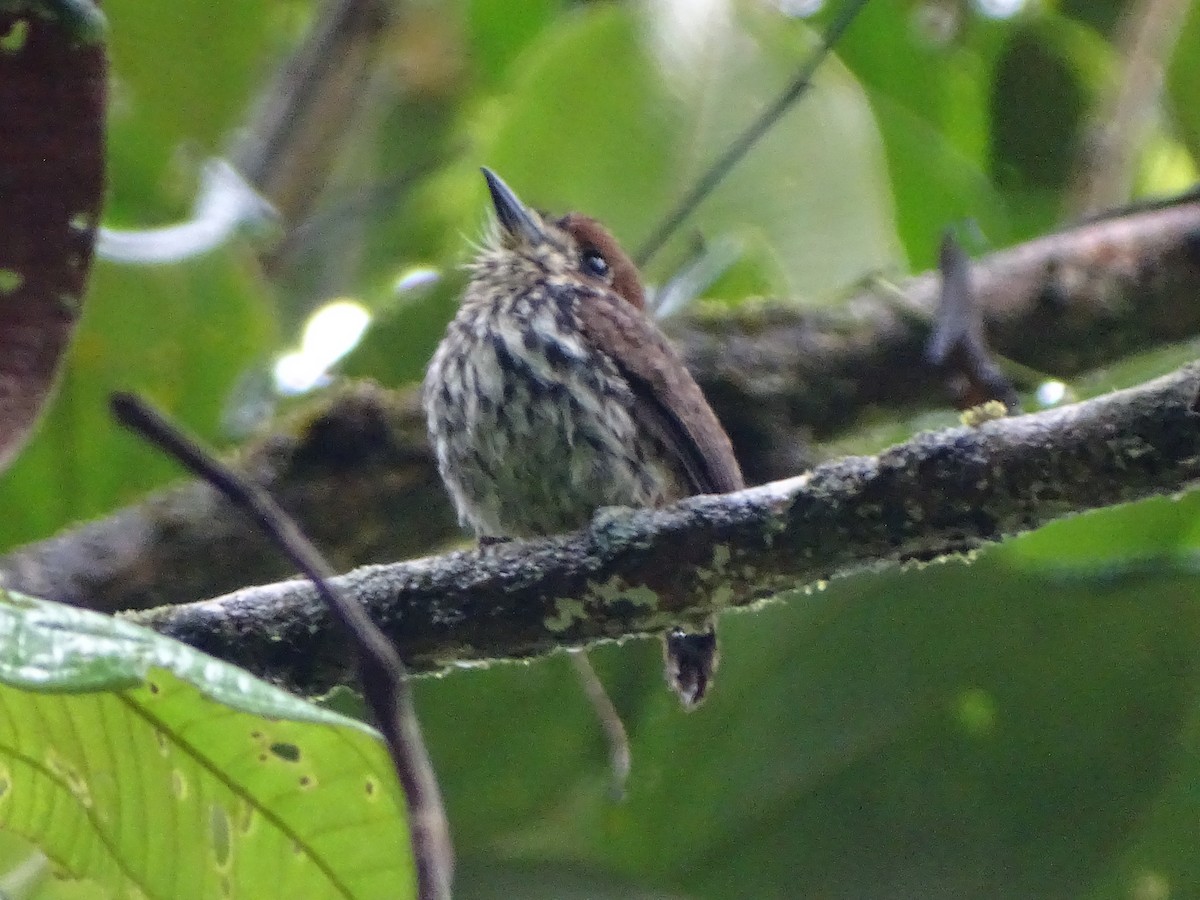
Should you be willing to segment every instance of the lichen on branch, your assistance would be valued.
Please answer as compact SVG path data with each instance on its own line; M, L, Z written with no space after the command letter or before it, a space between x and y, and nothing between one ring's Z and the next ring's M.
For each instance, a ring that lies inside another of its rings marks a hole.
M587 529L572 535L355 570L337 580L340 588L366 606L413 670L432 671L460 662L527 657L623 636L656 634L669 624L735 608L857 571L970 551L1070 515L1152 496L1180 494L1200 479L1200 418L1192 410L1200 383L1200 363L1147 384L1061 408L918 436L875 456L841 458L796 477L727 495L697 497L662 510L601 510ZM306 582L290 581L242 590L218 599L133 614L134 620L302 692L322 692L347 677L347 655L318 598Z
M820 457L811 443L843 434L873 408L904 410L947 404L940 374L923 361L940 287L936 273L926 273L889 289L877 281L834 310L812 311L784 301L680 318L668 323L671 334L727 431L750 482L795 475ZM1200 331L1200 202L1194 196L1084 224L982 257L972 266L972 278L985 319L989 346L1000 354L1061 378ZM338 568L433 551L459 535L425 440L425 420L413 395L357 383L329 392L241 453L240 466L277 497ZM205 486L193 482L159 492L131 506L0 557L0 574L7 588L108 611L192 600L283 577L287 571L269 545ZM219 566L196 561L220 559Z

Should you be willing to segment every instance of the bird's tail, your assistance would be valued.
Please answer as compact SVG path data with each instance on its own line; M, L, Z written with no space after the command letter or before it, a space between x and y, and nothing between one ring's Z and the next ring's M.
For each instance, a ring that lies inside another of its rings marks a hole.
M709 619L700 631L690 631L678 626L666 633L663 639L665 676L668 683L678 696L683 707L688 710L694 709L704 700L719 661L718 645L715 622Z

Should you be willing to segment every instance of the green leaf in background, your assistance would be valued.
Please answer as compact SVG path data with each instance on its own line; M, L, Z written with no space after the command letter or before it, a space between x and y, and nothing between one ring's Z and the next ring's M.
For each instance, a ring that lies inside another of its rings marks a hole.
M534 38L550 25L565 5L563 0L530 0L516 5L506 0L466 0L465 13L472 62L476 70L476 81L485 88L494 88L506 73L510 64Z
M806 28L760 10L736 14L730 5L716 4L703 10L665 4L647 8L648 21L630 7L590 5L563 19L530 50L517 68L510 99L497 117L493 136L483 141L478 162L494 168L528 202L558 212L575 209L600 217L632 252L706 167L790 80L815 46ZM878 132L864 94L844 68L831 58L822 69L815 89L744 159L687 223L650 273L662 278L697 231L713 240L732 229L759 228L780 261L784 279L771 287L783 296L822 298L871 270L903 267ZM485 209L485 192L479 183L479 210Z
M67 875L96 881L112 896L130 894L159 900L224 897L393 898L415 895L402 798L390 759L377 735L361 723L317 708L235 668L120 620L16 595L2 595L0 611L0 827L34 841Z
M111 193L105 223L128 228L144 228L164 224L185 214L191 207L194 179L200 160L217 153L240 121L271 66L271 52L284 43L270 4L193 0L149 5L133 0L108 0L102 5L110 26L109 50L114 78L110 115L109 154Z
M936 266L941 235L946 226L966 220L976 221L992 245L1002 246L1013 240L1004 197L988 180L992 120L987 114L987 79L979 76L990 68L1003 45L1005 26L990 22L975 23L953 39L940 42L920 24L923 15L937 16L930 6L893 3L869 3L839 46L839 55L865 88L885 143L899 232L914 271Z
M993 73L990 103L993 135L991 150L992 178L1010 199L1009 208L1015 221L1014 236L1023 240L1057 225L1069 205L1070 191L1077 188L1075 167L1079 162L1081 129L1091 125L1087 116L1097 111L1097 99L1103 96L1112 72L1113 52L1093 31L1075 21L1049 14L1026 27L1013 27Z
M1116 581L1083 573L1066 578L995 552L968 566L960 562L834 581L826 591L723 620L723 661L715 690L702 711L683 715L661 685L659 650L648 642L598 649L593 655L631 734L633 768L625 804L609 799L603 742L564 660L501 668L420 684L425 729L456 828L463 874L458 893L464 897L494 897L489 881L497 870L530 886L509 888L512 896L543 896L550 878L591 879L595 896L610 896L612 880L622 878L670 897L1009 898L1084 896L1091 884L1122 884L1127 891L1149 872L1190 897L1197 883L1182 817L1196 808L1194 785L1200 781L1200 749L1194 741L1200 688L1200 621L1193 574L1150 569ZM1104 542L1105 520L1097 518L1092 540Z
M0 481L0 505L6 512L0 528L0 545L7 546L48 536L69 523L99 515L179 475L176 468L117 427L108 414L108 394L117 389L140 389L209 441L221 438L219 423L233 384L246 367L260 360L274 338L273 318L262 284L234 252L224 252L177 266L140 268L122 267L98 262L93 273L90 296L67 359L62 383L31 443Z
M144 390L183 422L209 439L221 439L219 423L232 386L248 366L268 360L277 339L272 295L249 261L234 249L180 266L148 268L120 267L96 261L82 318L64 365L60 387L28 448L0 481L0 505L6 511L0 529L0 548L48 536L70 523L101 514L178 475L177 471L126 435L119 434L107 415L107 395L116 388ZM191 0L160 6L116 0L105 3L113 74L108 131L109 195L103 222L136 228L167 224L190 210L200 161L219 150L244 113L270 64L270 51L281 44L278 25L265 5Z
M1189 11L1177 43L1177 50L1166 73L1167 98L1180 136L1193 157L1200 156L1200 107L1195 100L1200 94L1200 6L1194 3L1189 5Z
M1039 564L1052 572L1057 569L1090 572L1097 576L1110 569L1119 570L1131 564L1157 560L1160 567L1170 569L1169 559L1200 545L1196 532L1200 516L1200 493L1192 493L1179 500L1159 498L1132 505L1101 510L1088 515L1059 520L1018 541L1004 547L1002 552L1007 558L1029 564Z

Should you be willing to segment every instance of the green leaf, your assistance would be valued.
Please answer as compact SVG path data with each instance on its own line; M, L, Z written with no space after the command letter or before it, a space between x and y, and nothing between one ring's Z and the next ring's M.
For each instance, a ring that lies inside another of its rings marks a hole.
M1049 568L1090 566L1100 570L1110 564L1121 566L1131 561L1171 557L1197 541L1188 539L1200 517L1200 493L1193 493L1178 501L1159 497L1133 506L1104 509L1085 515L1056 521L1019 541L1013 542L1001 549L1000 553L1015 561Z
M503 76L515 56L561 12L562 0L530 0L516 5L505 0L467 0L465 5L466 23L471 51L469 57L475 69L476 81L485 86L490 86Z
M1166 99L1170 106L1170 111L1179 131L1180 136L1191 152L1193 159L1200 156L1200 111L1195 100L1200 88L1200 6L1191 3L1178 39L1175 53L1167 70Z
M700 13L684 22L662 14L642 19L629 7L593 5L561 20L526 56L509 99L478 161L494 168L527 202L558 212L576 208L602 219L629 250L635 250L693 182L789 81L815 47L808 30L775 14ZM787 296L825 296L873 269L895 268L901 261L879 135L863 91L834 58L822 67L816 86L731 173L684 226L650 273L660 279L683 258L689 239L698 231L712 241L748 225L761 229L782 269L772 289ZM486 208L480 181L478 210Z
M235 380L250 364L261 359L274 334L274 321L259 279L228 251L178 266L135 268L99 263L94 270L87 307L68 357L62 382L35 437L0 482L0 504L6 511L0 527L0 543L5 546L46 536L72 522L97 516L179 475L176 467L124 432L108 416L107 398L114 389L135 389L143 391L208 440L221 437L221 416Z
M992 121L988 113L988 71L1002 44L1003 30L991 24L968 26L953 41L937 42L922 25L923 15L935 19L939 13L933 7L891 3L869 3L843 40L838 53L866 90L884 140L900 235L915 271L935 266L942 230L965 220L975 221L992 244L1003 245L1011 240L1009 218L1000 194L987 178Z
M312 706L233 667L121 620L7 593L0 603L0 826L35 842L67 875L94 880L112 892L172 900L220 897L390 898L414 896L403 799L389 758L375 732L361 723Z
M268 71L264 63L264 50L281 47L286 33L278 24L286 12L265 4L187 0L152 6L133 0L107 0L102 6L110 24L109 48L114 82L108 137L111 195L105 215L106 224L137 229L159 225L185 214L192 204L192 180L179 174L194 172L200 159L222 152L222 145L254 101L262 76Z
M722 619L723 661L713 693L702 710L683 715L661 683L659 651L650 641L600 649L592 655L630 733L633 761L627 802L615 805L608 796L604 742L563 660L526 667L504 667L421 684L423 720L458 837L463 896L486 896L487 861L509 865L572 865L599 886L619 875L671 895L719 898L783 896L879 897L919 895L925 897L1077 896L1095 879L1151 869L1188 897L1196 889L1194 854L1178 842L1185 833L1200 765L1194 737L1200 682L1200 618L1194 601L1195 575L1150 567L1121 580L1057 575L994 552L972 565L952 563L834 581L827 591ZM1143 815L1155 811L1155 831L1143 832Z

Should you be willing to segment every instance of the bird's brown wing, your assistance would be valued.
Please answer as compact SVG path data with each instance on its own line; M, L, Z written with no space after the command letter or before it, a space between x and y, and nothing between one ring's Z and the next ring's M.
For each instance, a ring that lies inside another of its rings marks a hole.
M611 358L634 392L637 419L660 439L686 475L693 493L726 493L744 487L744 481L728 436L680 358L661 331L639 310L610 292L598 291L581 298L576 309L581 328L590 344Z

